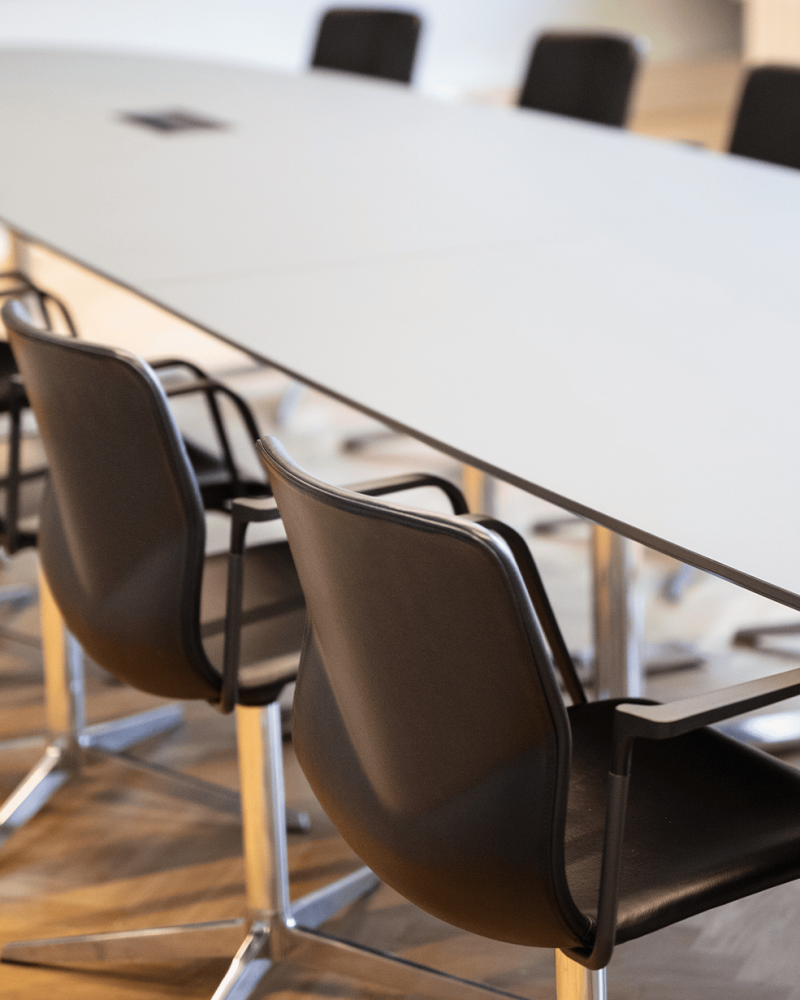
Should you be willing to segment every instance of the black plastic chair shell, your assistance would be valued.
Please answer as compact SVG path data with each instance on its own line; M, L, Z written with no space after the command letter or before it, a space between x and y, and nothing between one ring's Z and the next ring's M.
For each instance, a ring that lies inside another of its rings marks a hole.
M307 600L308 624L294 703L293 736L297 757L319 800L351 847L380 877L413 903L458 927L511 943L558 948L591 970L605 967L615 945L800 875L800 772L704 726L800 691L800 670L666 706L616 701L564 705L556 678L556 665L572 687L558 629L525 544L511 529L487 518L439 516L415 512L322 484L295 467L276 440L264 439L262 453Z
M413 74L415 55L422 24L421 19L413 12L400 10L355 8L337 8L326 11L320 23L311 62L312 67L331 69L406 83L410 83Z
M69 628L94 660L121 680L143 690L166 697L218 701L220 695L225 604L226 556L205 557L205 518L200 493L165 394L156 376L144 362L123 352L43 333L26 322L23 310L11 302L3 311L10 339L38 424L51 472L40 512L39 554L51 588ZM244 649L279 658L299 649L304 621L303 600L285 541L247 550ZM240 684L242 704L263 704L274 698L291 675L279 679Z
M631 94L642 47L641 41L631 36L599 32L548 32L540 36L535 43L518 101L520 107L540 110L607 125L622 127L627 120Z
M741 96L729 148L730 153L794 168L800 168L800 68L787 66L759 66L749 72Z

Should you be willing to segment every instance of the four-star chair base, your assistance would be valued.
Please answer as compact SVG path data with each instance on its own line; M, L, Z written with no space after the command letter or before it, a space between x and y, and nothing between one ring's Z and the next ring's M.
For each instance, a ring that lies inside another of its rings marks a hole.
M490 996L515 997L510 994L330 936L317 930L331 916L380 884L369 868L360 868L343 879L290 903L286 838L280 707L275 701L263 708L236 706L240 769L248 916L239 919L6 944L1 960L38 966L83 965L105 961L112 963L177 961L235 955L212 1000L243 1000L252 996L275 963L286 961L326 973L339 974L392 993L417 993L442 1000L485 1000ZM606 1000L604 972L591 973L557 952L558 1000Z
M45 669L45 695L49 736L43 755L0 807L0 844L33 817L70 778L77 776L85 765L109 758L159 779L173 795L225 812L236 814L240 813L240 797L237 792L128 755L126 749L180 725L184 717L181 704L170 704L112 721L86 725L83 653L77 641L63 629L63 621L44 577L41 573L39 582ZM309 829L307 814L286 811L287 828L302 833ZM3 749L20 749L34 742L26 738L1 744Z

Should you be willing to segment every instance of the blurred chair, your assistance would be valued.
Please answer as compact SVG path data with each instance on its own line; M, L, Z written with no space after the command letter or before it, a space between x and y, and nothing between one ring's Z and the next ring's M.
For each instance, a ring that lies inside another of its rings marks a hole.
M800 68L785 66L759 66L749 71L742 93L728 150L733 154L800 169Z
M416 50L422 24L421 20L415 13L401 10L357 8L335 8L327 11L320 22L314 51L311 61L312 67L336 70L406 83L410 83L413 73Z
M146 363L126 353L53 336L31 326L18 302L5 305L3 316L38 421L51 471L40 517L39 550L45 582L72 635L101 667L138 689L170 699L203 699L227 712L236 708L249 913L247 919L5 945L2 959L31 964L50 964L229 956L242 946L216 997L246 997L266 969L261 957L265 916L277 891L285 911L301 924L315 927L377 882L366 868L289 905L285 826L302 827L299 816L285 813L278 697L285 684L294 678L305 624L304 602L287 543L280 540L244 549L247 523L277 518L273 501L239 500L233 522L230 578L227 555L204 556L205 520L198 488L160 383ZM149 765L96 742L86 745L73 729L59 734L48 749L49 773L73 773L98 751L143 770ZM222 808L232 795L201 781L156 767L149 770L171 782L181 795ZM378 493L440 485L458 509L464 509L459 493L450 483L425 475L400 477L362 487Z
M519 107L544 111L607 125L620 127L626 124L632 88L640 59L646 51L646 42L634 36L601 32L549 32L539 36L534 46L525 79L518 100Z
M485 516L454 517L422 514L327 486L298 469L276 441L262 441L263 457L306 597L309 622L295 694L293 736L297 758L321 804L351 847L390 887L434 916L466 931L514 944L556 949L558 1000L605 998L604 970L616 945L643 936L698 913L800 876L800 773L707 727L713 722L800 693L800 669L662 706L638 700L586 702L528 548L512 528ZM355 954L350 974L387 988L398 981L393 960L373 954L367 962ZM415 979L403 968L405 992L437 994L431 972L417 967ZM303 929L290 928L282 948L331 948ZM470 995L456 982L449 996ZM559 678L572 703L567 707L559 689Z

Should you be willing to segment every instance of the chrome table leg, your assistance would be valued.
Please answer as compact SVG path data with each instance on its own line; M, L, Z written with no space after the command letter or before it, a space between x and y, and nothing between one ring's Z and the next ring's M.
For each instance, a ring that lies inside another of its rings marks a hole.
M593 559L594 639L597 698L639 697L642 690L642 678L640 644L642 631L641 613L634 586L635 565L632 547L634 543L605 527L593 524L592 541Z

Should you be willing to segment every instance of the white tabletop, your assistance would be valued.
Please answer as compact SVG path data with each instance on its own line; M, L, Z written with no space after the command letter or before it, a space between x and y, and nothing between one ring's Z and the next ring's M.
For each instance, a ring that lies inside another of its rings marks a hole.
M6 52L0 60L1 124L0 214L10 225L128 286L233 343L498 475L657 547L800 609L800 470L795 443L800 425L800 293L800 173L530 112L435 103L395 85L319 73L298 77L180 62L95 54ZM116 113L180 107L231 122L227 130L161 135L120 122Z

